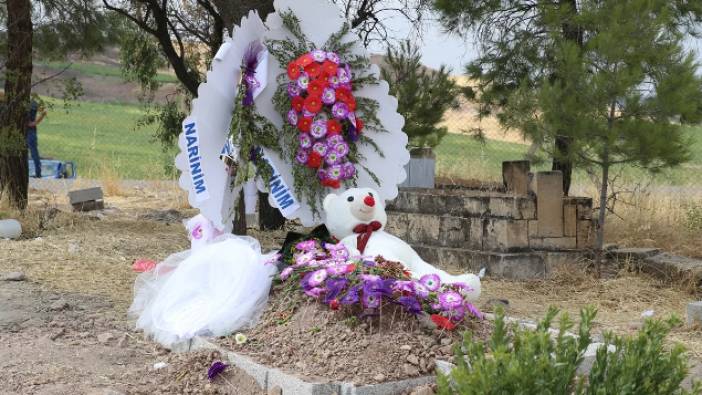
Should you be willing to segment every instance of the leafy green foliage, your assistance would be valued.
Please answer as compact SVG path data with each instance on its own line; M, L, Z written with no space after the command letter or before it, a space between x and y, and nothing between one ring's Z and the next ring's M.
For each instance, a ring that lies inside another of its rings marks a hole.
M414 147L435 147L448 132L448 128L438 126L447 110L458 108L459 104L458 98L461 92L460 88L450 76L450 71L442 65L438 71L428 70L421 64L421 55L418 47L413 45L410 41L405 41L398 47L389 47L386 54L385 61L381 71L382 78L390 84L390 93L398 99L398 112L405 117L405 125L403 129L410 139L409 144Z
M160 85L158 78L158 69L165 65L165 61L162 56L158 46L147 34L137 30L131 30L125 32L122 37L120 54L121 58L122 73L126 80L138 82L144 95L149 95L156 91Z
M496 313L495 327L490 338L486 343L474 342L468 332L464 336L463 346L456 349L455 366L449 376L442 375L438 376L439 394L552 394L556 395L585 394L702 394L702 387L697 382L689 392L680 387L688 371L683 348L677 345L669 350L664 347L664 341L672 326L678 324L675 319L665 321L647 320L639 333L633 337L617 336L610 333L606 334L604 345L597 350L596 358L589 376L578 375L577 370L591 341L590 333L596 312L592 307L581 310L576 337L567 333L574 325L565 313L561 315L557 331L549 334L549 328L559 312L554 308L550 308L535 330L522 329L516 324L508 325L501 310Z

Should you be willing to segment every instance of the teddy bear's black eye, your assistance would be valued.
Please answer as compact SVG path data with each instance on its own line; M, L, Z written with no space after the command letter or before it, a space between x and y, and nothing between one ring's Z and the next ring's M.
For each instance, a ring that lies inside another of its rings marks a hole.
M373 197L373 194L370 192L367 194L372 197Z
M347 199L348 202L352 202L354 201L354 197L353 196L349 196Z

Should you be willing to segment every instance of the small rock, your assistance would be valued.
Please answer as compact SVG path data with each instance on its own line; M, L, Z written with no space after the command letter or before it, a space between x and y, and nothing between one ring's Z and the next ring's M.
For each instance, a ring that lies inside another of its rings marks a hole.
M268 395L282 395L283 392L281 387L277 386L274 386L268 390Z
M155 370L159 370L167 367L168 365L167 363L163 362L158 362L153 365L153 367Z
M69 254L77 254L80 250L80 246L78 243L72 242L68 244L67 250Z
M403 371L405 375L413 377L419 375L419 371L417 367L411 365L407 363L403 365Z
M123 348L127 346L128 340L128 335L125 333L120 339L117 344L118 347Z
M26 275L22 272L12 272L5 274L1 279L1 280L6 281L25 281L26 279Z
M64 300L59 299L51 304L48 308L52 311L61 311L67 309L70 305Z
M445 337L440 340L440 344L443 346L449 345L453 343L453 340L450 338Z
M406 351L411 351L412 347L409 345L402 345L400 348L401 350Z
M419 359L416 355L412 354L411 354L407 356L406 361L415 366L419 365Z
M61 328L60 330L50 335L49 337L51 341L54 341L65 334L65 332L66 332L64 328Z
M373 379L374 381L379 382L384 382L386 378L385 375L381 374L378 374L373 377Z
M109 332L104 332L106 333L99 334L97 337L98 341L101 343L106 343L113 339L114 337L114 335L113 334Z
M422 386L414 389L410 394L411 395L435 395L435 393L433 389L429 386Z

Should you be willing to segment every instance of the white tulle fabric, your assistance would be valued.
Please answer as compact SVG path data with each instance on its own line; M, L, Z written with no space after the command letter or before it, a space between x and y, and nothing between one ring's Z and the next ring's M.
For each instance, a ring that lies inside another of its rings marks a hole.
M222 336L255 324L266 306L273 275L276 271L276 265L266 263L271 255L262 255L257 239L226 234L203 246L187 251L171 255L153 270L139 275L135 283L134 300L129 312L133 317L137 317L136 327L169 349L173 344L187 340L197 335L212 336Z

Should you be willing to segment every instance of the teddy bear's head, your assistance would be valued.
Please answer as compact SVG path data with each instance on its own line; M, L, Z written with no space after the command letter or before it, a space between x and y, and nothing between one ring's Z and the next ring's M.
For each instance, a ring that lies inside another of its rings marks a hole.
M326 196L323 202L323 206L326 216L325 224L330 233L335 237L340 240L352 234L354 227L360 224L367 224L373 221L379 221L384 228L387 221L387 217L383 201L375 190L368 188L352 188L339 195L334 194L330 194Z

